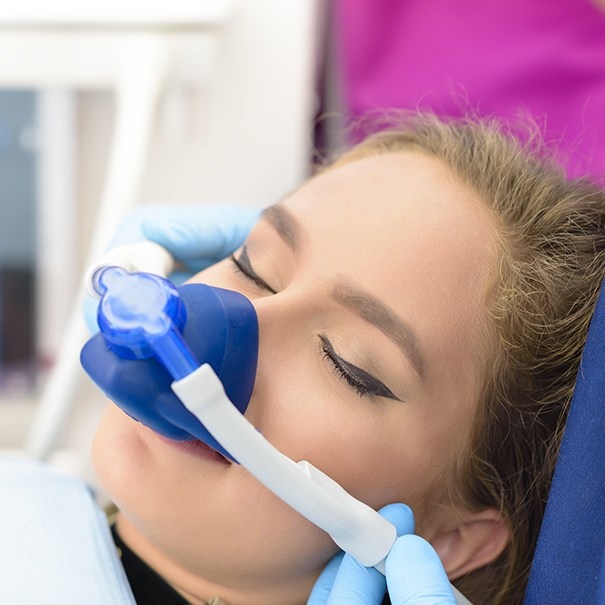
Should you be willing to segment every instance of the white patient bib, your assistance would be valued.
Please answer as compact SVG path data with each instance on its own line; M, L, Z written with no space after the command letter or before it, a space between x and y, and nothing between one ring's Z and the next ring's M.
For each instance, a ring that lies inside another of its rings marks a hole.
M84 482L55 472L43 464L31 461L11 459L0 459L0 603L10 605L136 605L113 542L105 516L95 503L89 489Z

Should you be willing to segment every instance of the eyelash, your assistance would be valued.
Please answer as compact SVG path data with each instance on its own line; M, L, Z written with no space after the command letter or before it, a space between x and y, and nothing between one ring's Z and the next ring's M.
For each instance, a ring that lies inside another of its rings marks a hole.
M329 361L340 378L345 380L351 388L355 390L361 398L365 395L383 397L394 399L400 401L384 384L370 376L372 382L376 383L373 387L369 386L354 376L348 371L334 351L331 344L327 338L321 335L320 336L322 356L325 360ZM248 262L246 248L244 245L240 258L236 258L232 253L228 258L233 263L235 270L258 287L273 294L277 294L277 292L256 274ZM363 374L368 374L359 368L356 369ZM242 257L245 257L246 261L242 263Z
M364 370L343 359L336 353L327 337L320 335L323 357L329 361L340 376L343 379L362 397L367 394L373 399L381 397L398 401L402 401L382 382Z
M234 254L230 254L228 258L233 264L236 271L240 273L260 288L273 294L278 294L274 289L257 275L251 271L251 267L249 268L242 263L241 259L236 258ZM241 254L247 256L245 246L244 246Z
M349 374L336 358L332 350L326 346L324 337L320 337L322 344L321 350L323 358L329 361L340 378L345 380L358 394L361 397L368 394L369 391L367 387L362 383Z

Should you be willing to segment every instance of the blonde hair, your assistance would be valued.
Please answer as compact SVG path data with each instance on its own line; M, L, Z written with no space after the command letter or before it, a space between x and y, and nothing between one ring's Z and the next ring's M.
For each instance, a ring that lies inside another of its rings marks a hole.
M460 579L456 584L475 604L521 604L587 331L605 271L605 196L603 190L585 180L568 180L561 168L543 157L535 139L523 144L496 121L453 120L444 121L430 115L401 116L398 127L375 133L341 157L336 164L347 163L369 156L412 149L438 158L484 201L500 222L501 257L485 302L490 319L494 356L484 371L479 409L465 457L459 464L451 484L451 500L473 510L497 506L511 531L511 542L495 562Z

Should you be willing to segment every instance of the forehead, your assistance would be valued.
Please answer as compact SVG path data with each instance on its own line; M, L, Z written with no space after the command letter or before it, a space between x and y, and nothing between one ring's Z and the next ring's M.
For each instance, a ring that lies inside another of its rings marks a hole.
M495 218L478 196L438 160L421 153L408 151L369 157L328 170L310 181L285 202L302 224L307 234L307 260L318 276L343 275L378 295L407 321L416 325L427 348L444 352L444 342L450 343L450 353L471 346L478 336L479 319L484 313L485 292L495 264L497 233Z
M373 156L331 169L312 179L288 199L285 203L303 223L315 248L338 249L344 253L337 260L352 256L364 258L369 256L371 262L376 261L376 252L404 260L406 255L412 252L432 263L440 260L451 269L455 260L463 260L470 255L484 255L494 249L495 219L476 194L437 159L417 152L407 151ZM469 265L461 261L461 269Z

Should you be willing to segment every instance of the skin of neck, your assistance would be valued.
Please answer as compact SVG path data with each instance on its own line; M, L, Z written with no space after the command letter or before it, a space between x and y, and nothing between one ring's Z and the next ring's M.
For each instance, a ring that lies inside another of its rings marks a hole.
M116 526L121 538L135 554L154 570L192 605L204 605L213 597L217 596L230 605L301 605L305 603L321 569L311 576L294 576L286 579L280 585L273 582L269 585L256 584L252 586L228 586L210 581L182 567L168 556L133 525L123 513L119 512L116 519ZM201 548L221 548L217 545L201 545Z

